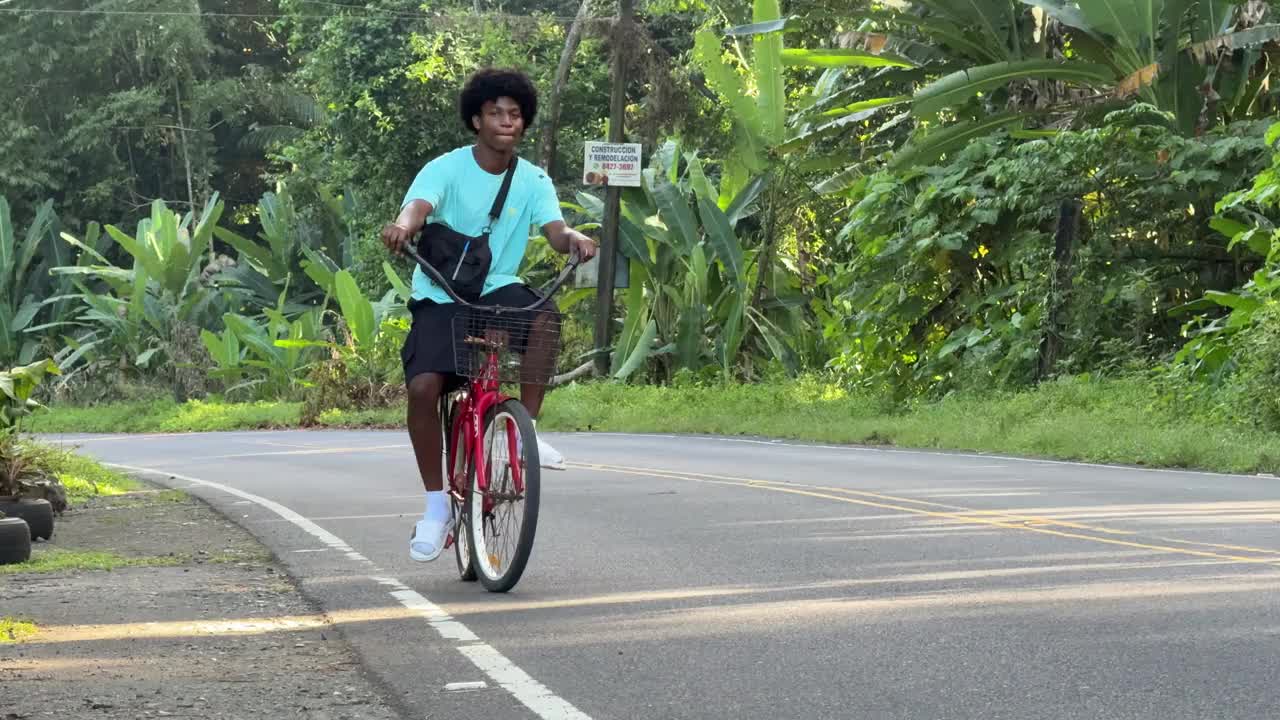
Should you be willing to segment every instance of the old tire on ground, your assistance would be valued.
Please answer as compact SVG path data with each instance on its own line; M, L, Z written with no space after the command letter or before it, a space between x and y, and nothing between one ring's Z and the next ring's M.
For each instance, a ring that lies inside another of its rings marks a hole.
M30 559L31 551L31 531L25 520L13 517L2 517L0 521L0 565L22 563Z
M48 540L52 538L54 527L54 517L52 505L48 500L40 499L6 497L0 499L0 512L10 517L21 518L26 521L30 528L30 539L35 540L39 539Z

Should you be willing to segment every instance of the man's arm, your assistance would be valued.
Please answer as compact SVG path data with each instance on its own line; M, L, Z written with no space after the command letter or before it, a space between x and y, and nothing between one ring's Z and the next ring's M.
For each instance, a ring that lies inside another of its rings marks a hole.
M433 206L427 201L420 199L415 199L404 207L395 221L384 226L381 236L385 246L391 251L397 254L401 254L404 248L421 229L433 210Z
M575 251L580 261L586 262L596 255L597 247L595 241L583 234L571 228L562 220L555 220L543 226L542 230L544 235L553 249L562 254L570 253L571 250Z

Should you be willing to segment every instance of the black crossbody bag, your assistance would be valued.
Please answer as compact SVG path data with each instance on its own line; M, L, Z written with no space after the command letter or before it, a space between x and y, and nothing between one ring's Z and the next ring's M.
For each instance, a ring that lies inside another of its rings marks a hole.
M491 265L492 257L489 241L492 230L500 219L516 169L518 161L513 157L503 179L501 187L490 211L488 222L479 237L464 235L441 223L429 223L422 229L419 247L423 259L439 271L454 292L463 299L475 303L480 297Z

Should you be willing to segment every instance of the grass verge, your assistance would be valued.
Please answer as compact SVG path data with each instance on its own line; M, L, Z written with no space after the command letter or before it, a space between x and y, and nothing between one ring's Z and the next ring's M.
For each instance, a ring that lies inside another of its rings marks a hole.
M196 400L181 404L168 400L149 401L100 405L82 408L62 407L53 412L39 413L24 421L23 429L33 433L196 432L280 428L297 426L303 404L295 402L222 403Z
M0 620L0 644L10 644L20 642L24 639L35 635L38 631L37 626L33 623L6 616L2 616Z
M168 566L179 565L187 561L187 558L175 556L137 557L126 557L110 552L36 547L30 560L21 564L0 565L0 575L96 570L112 570L125 567L150 566Z
M577 430L758 435L806 441L984 452L1085 461L1248 473L1280 471L1280 434L1197 416L1166 402L1145 382L1128 379L1095 380L1063 379L1025 392L953 396L941 401L916 403L906 408L891 408L883 398L849 393L834 386L807 380L769 387L685 388L629 387L601 384L564 388L548 404L543 424L552 429Z
M896 406L877 395L853 393L812 377L766 385L653 387L606 383L586 383L558 389L549 398L539 427L555 431L583 430L765 436L808 441L1002 453L1073 460L1239 472L1280 472L1280 433L1205 418L1164 398L1141 379L1065 379L1027 391L953 396L943 400ZM30 428L38 432L145 431L193 431L297 426L297 406L282 402L235 405L156 403L145 406L111 406L91 410L59 409L37 417ZM330 412L321 416L320 424L330 427L403 427L403 407L361 412ZM131 414L131 421L114 426L79 421L88 416L107 417L118 413Z
M135 480L92 459L58 447L38 443L22 442L19 450L23 463L40 468L59 479L67 490L68 500L74 507L95 496L115 496L136 490L141 487Z
M92 496L111 496L120 495L138 489L139 485L135 480L115 470L106 467L92 459L68 452L64 453L53 469L60 480L67 489L69 501L74 504L83 502Z

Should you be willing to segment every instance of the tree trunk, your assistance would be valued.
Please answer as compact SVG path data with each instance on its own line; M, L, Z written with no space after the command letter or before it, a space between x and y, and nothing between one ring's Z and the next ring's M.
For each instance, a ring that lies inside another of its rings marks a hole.
M585 23L588 13L590 0L582 0L574 19L568 31L552 88L547 100L546 119L542 135L539 157L548 176L554 177L555 170L556 140L560 117L561 100L564 89L567 84L574 57L581 40Z
M749 308L758 309L763 302L776 251L776 214L775 201L776 196L771 190L766 192L764 205L765 213L765 221L763 225L765 236L762 246L757 257L757 274L755 286L749 298Z
M1046 324L1040 347L1036 379L1043 380L1053 375L1057 361L1065 348L1063 333L1072 287L1073 260L1081 218L1081 202L1074 200L1063 201L1060 209L1050 279L1050 288L1046 305Z
M182 111L182 99L180 89L180 79L175 78L175 91L177 123L179 127L179 133L182 149L185 168L187 192L190 209L194 217L196 209L193 187L193 181L189 150L186 135L186 126Z

